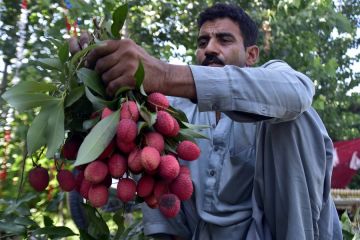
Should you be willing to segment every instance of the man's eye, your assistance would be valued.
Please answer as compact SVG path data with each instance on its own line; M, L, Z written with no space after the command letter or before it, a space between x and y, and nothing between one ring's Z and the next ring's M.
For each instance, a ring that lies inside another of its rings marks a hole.
M205 39L202 39L198 40L198 47L205 47L208 41Z

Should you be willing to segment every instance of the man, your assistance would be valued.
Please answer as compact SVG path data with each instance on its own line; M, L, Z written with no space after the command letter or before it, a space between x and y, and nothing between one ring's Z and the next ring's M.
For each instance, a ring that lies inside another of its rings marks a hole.
M199 32L196 56L198 64L205 66L181 66L168 64L152 57L131 40L108 41L106 45L97 48L88 55L88 66L99 72L107 86L108 95L113 95L121 86L134 86L134 74L141 59L145 69L144 87L146 92L161 92L172 97L172 105L183 110L192 124L207 124L212 127L204 131L210 140L198 140L202 156L196 161L187 163L190 169L195 191L191 199L182 203L181 213L173 219L166 219L156 210L143 206L145 234L172 239L342 239L340 226L336 210L330 195L330 182L332 167L332 143L321 120L311 106L314 88L310 79L279 60L271 61L260 67L252 67L258 59L259 50L256 45L257 33L257 26L242 9L232 5L218 4L203 11L198 20Z

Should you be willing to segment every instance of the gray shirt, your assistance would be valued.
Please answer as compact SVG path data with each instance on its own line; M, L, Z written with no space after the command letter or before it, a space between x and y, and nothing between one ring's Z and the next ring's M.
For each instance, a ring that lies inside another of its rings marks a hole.
M175 219L164 219L158 211L143 206L145 234L163 233L181 236L188 239L341 239L341 232L338 217L330 195L330 183L332 160L332 144L320 119L314 110L310 107L315 89L310 79L304 75L295 71L282 61L271 61L259 68L240 68L233 66L226 66L222 68L206 68L199 66L191 66L197 93L197 105L183 98L171 98L171 105L185 112L190 122L194 124L206 124L211 127L201 131L210 139L198 139L197 143L201 149L201 155L198 160L191 162L181 161L190 167L195 191L192 199L183 203L181 213ZM215 111L222 112L220 121L216 125Z

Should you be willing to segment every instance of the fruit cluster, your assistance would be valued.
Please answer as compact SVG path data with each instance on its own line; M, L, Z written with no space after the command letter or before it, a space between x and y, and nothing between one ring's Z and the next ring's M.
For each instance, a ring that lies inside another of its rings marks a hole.
M133 100L124 100L120 106L120 118L116 130L116 134L114 138L97 159L87 164L77 166L78 172L77 176L67 169L58 171L57 179L60 187L63 191L71 191L75 189L93 206L98 208L107 204L109 196L109 189L112 185L113 179L117 179L117 197L124 203L138 199L142 199L150 208L158 208L164 216L170 218L176 216L180 209L180 201L188 200L194 192L189 167L179 164L179 159L190 161L196 160L200 154L200 149L193 141L178 137L181 127L177 119L171 114L168 100L162 93L153 93L146 97L146 106L148 110L156 114L156 120L152 127L143 128L139 132L138 123L142 119L137 102ZM49 177L46 170L40 166L31 170L29 176L30 183L36 191L43 191L49 183ZM74 135L66 139L62 149L62 154L65 159L72 160L76 159L78 151L83 139L76 135ZM101 120L107 117L114 112L108 108L104 108L101 113ZM176 148L171 150L166 147L167 139L176 143Z

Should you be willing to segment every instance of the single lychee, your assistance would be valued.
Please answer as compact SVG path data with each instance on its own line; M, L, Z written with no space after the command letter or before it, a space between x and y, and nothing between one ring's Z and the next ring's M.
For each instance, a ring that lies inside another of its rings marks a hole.
M65 159L70 160L75 160L77 156L78 151L83 141L83 138L78 135L73 135L71 136L70 136L66 139L62 149L62 154Z
M152 176L145 174L140 178L140 179L137 184L137 195L141 197L145 197L150 195L153 191L154 186L155 182L154 178Z
M118 178L123 176L127 169L127 159L123 156L118 153L114 153L110 158L107 163L108 167L110 173L113 178Z
M173 118L168 112L162 111L158 111L157 113L157 117L155 122L154 127L158 132L166 136L169 136L173 131L174 127L174 123Z
M120 200L125 203L134 200L136 192L136 182L133 180L129 178L123 178L121 179L120 179L117 185L117 195Z
M173 117L172 117L174 124L173 131L172 129L171 133L170 133L166 136L172 137L176 137L178 134L180 130L180 128L179 124L175 118Z
M131 142L122 142L121 140L117 139L116 143L118 148L121 152L126 154L131 152L136 148L136 144L135 141Z
M178 161L174 156L170 155L164 155L160 157L160 162L158 171L158 175L163 179L166 181L170 181L174 179L178 176L180 170L180 166Z
M149 94L147 100L147 104L148 108L152 111L156 111L157 108L158 112L160 110L166 110L169 106L169 102L165 95L162 94L157 92L156 92Z
M156 132L149 132L144 134L144 143L146 146L150 146L155 148L160 152L158 153L162 153L164 150L165 145L163 136L160 133Z
M103 119L107 117L113 113L113 112L110 108L106 107L102 110L101 119Z
M48 172L45 168L38 166L29 171L29 182L32 187L37 191L40 192L44 190L45 190L49 183L49 176Z
M137 148L136 148L129 154L128 158L128 162L127 160L128 167L131 172L135 174L138 174L144 171L144 168L141 162L141 150Z
M150 171L150 172L156 170L160 163L160 154L158 150L156 148L147 146L141 150L141 162L145 170Z
M90 202L93 207L98 208L104 206L108 201L109 196L109 192L107 187L101 184L96 184L91 186L88 192L88 198Z
M137 107L137 104L133 101L126 101L121 104L120 117L120 119L131 119L136 122L139 120L139 111Z
M154 187L153 193L155 198L159 200L161 196L167 193L169 193L169 188L168 183L167 183L163 181L156 181Z
M105 159L111 156L115 149L115 145L116 143L114 138L113 140L111 140L107 147L106 147L96 160L100 160L100 161Z
M108 169L107 164L101 161L93 161L85 168L84 175L85 179L86 179L92 183L94 184L102 182L105 178L108 173Z
M137 135L137 126L136 122L130 119L123 119L118 122L117 130L116 135L117 141L126 142L126 143L134 141Z
M200 148L194 143L188 140L185 140L179 143L177 148L176 151L178 155L181 159L190 161L195 160L200 156Z
M71 191L75 188L76 184L76 181L74 176L72 172L68 170L62 169L64 170L60 170L57 175L57 180L61 189L66 192L70 192Z
M165 217L170 218L174 217L179 213L180 209L180 201L178 197L174 194L168 193L170 194L165 194L160 197L159 204L159 209L160 211Z
M191 196L193 192L193 186L190 175L186 174L179 174L177 178L170 183L170 192L176 194L182 202L183 201L188 200Z
M80 190L79 192L82 197L86 199L88 199L88 196L89 190L92 185L92 183L84 178L82 182L81 183Z
M153 209L158 207L158 201L153 194L150 195L144 198L145 203L151 208L153 208Z

